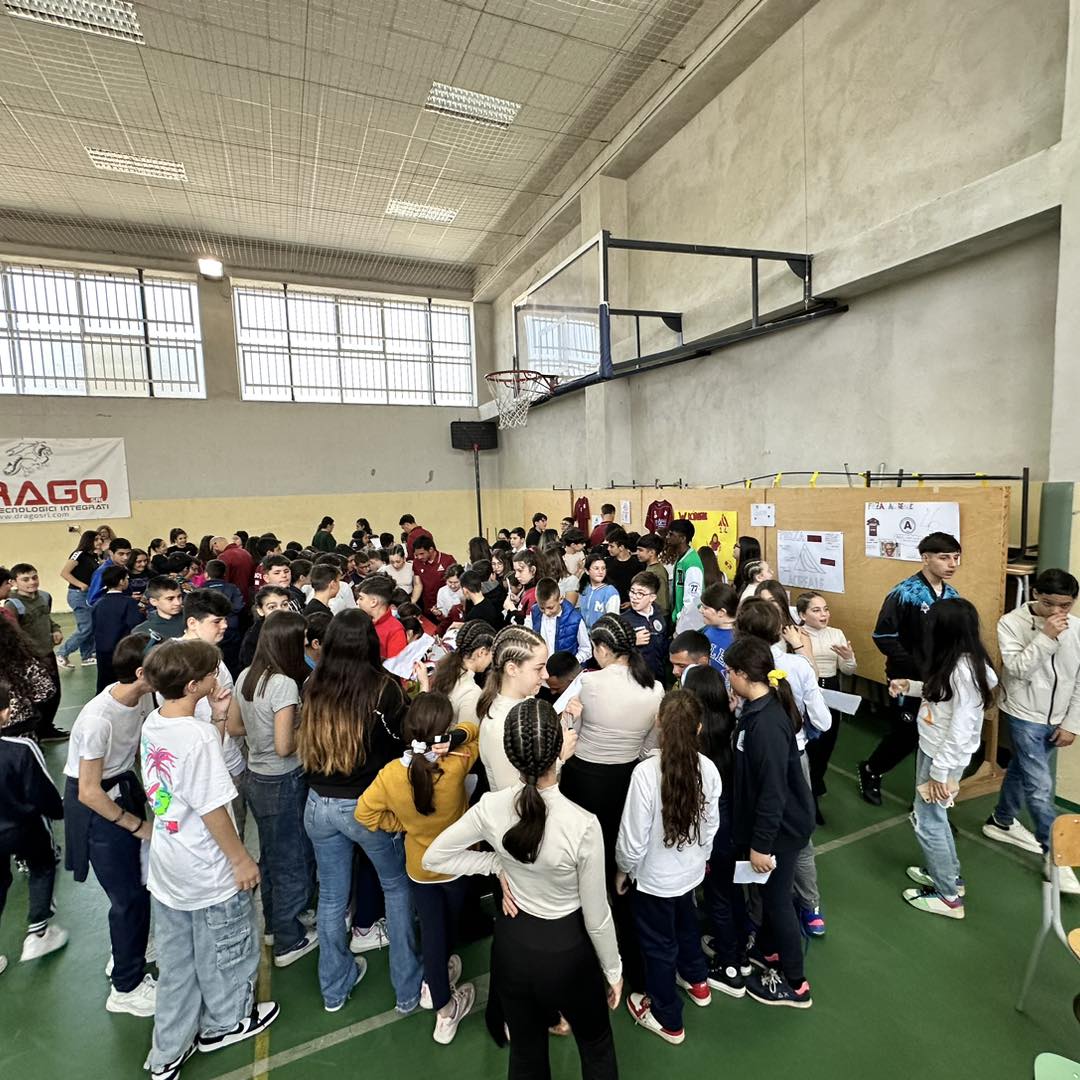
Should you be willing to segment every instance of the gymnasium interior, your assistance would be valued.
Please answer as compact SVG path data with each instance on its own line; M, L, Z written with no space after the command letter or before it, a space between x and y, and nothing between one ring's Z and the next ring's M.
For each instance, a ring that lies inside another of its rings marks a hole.
M813 834L829 933L805 944L815 1007L806 1013L723 999L686 1017L687 1043L674 1049L638 1030L624 1008L611 1014L621 1075L637 1079L674 1067L746 1075L762 1069L819 1080L853 1072L892 1077L1080 1077L1080 954L1049 934L1022 1009L1016 1003L1044 912L1042 861L981 835L1011 754L1007 730L989 712L977 760L951 813L968 893L965 924L913 914L898 898L918 849L910 824L914 760L888 775L881 808L860 799L855 770L881 736L886 675L871 634L883 595L918 566L871 544L872 509L945 504L957 513L964 559L955 584L977 606L991 656L997 618L1024 603L1039 569L1080 567L1080 0L21 0L0 4L0 365L0 564L34 563L66 635L74 626L59 571L80 533L106 523L140 547L180 526L191 540L243 530L304 543L327 515L347 542L355 518L396 534L404 513L433 532L439 549L464 560L470 537L572 516L579 499L639 533L657 500L697 523L698 544L754 536L771 562L824 534L842 537L842 591L828 593L834 623L846 630L861 666L828 778L826 823ZM281 1018L258 1039L189 1061L184 1080L309 1079L341 1074L502 1076L508 1066L476 1008L448 1047L431 1042L428 1017L396 1015L384 949L342 1012L323 1012L313 955L282 971L263 958L258 992L281 1003ZM60 869L54 902L70 943L39 962L17 964L28 884L17 872L0 925L0 1077L140 1076L152 1022L106 1013L107 898ZM104 510L93 487L30 489L38 446L107 447L117 469ZM95 690L93 667L63 673L59 726L69 728ZM1080 813L1080 748L1058 754L1055 793L1061 814ZM482 937L459 950L483 1003L491 940ZM551 1076L579 1075L574 1039L551 1039ZM1064 932L1080 927L1080 898L1062 899ZM67 748L49 744L44 756L59 784Z

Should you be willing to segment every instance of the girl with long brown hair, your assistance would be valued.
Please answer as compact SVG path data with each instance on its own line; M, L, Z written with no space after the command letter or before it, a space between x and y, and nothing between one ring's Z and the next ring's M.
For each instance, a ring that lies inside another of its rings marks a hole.
M658 718L660 748L635 768L623 812L616 847L616 890L621 896L628 891L630 878L637 884L631 900L643 953L645 993L630 993L626 1005L636 1023L674 1045L684 1041L680 986L695 1005L706 1006L711 1003L707 961L702 950L693 894L702 882L719 819L720 774L713 762L698 751L703 710L696 696L678 688L668 693L661 702Z
M430 689L449 698L453 711L455 724L465 721L476 722L481 689L475 678L489 669L492 662L492 650L495 634L493 628L481 619L463 623L457 634L454 650L439 660L430 681Z
M357 803L355 819L370 830L404 831L406 864L413 899L419 918L425 980L420 1004L437 1012L433 1039L444 1045L452 1041L461 1020L469 1013L475 998L475 988L470 984L455 985L461 973L461 958L451 954L451 940L468 892L468 879L426 870L421 863L425 853L441 832L459 819L468 807L467 777L478 756L476 723L463 722L455 730L464 733L466 741L454 753L447 753L454 716L449 697L431 691L414 699L404 722L404 736L408 747L401 758L385 766Z
M360 845L365 857L352 920L362 946L378 947L386 942L375 928L380 911L376 876L384 894L390 953L390 977L395 989L398 1012L409 1013L419 1004L422 975L413 922L413 908L405 866L404 839L400 833L371 832L354 820L355 805L381 768L405 752L402 728L407 703L399 684L382 671L378 638L370 616L356 608L335 615L328 627L318 664L306 683L296 748L309 785L304 823L315 852L320 884L317 921L320 942L319 979L326 1010L338 1011L367 970L363 956L351 957L345 929L346 911L349 907L354 845Z

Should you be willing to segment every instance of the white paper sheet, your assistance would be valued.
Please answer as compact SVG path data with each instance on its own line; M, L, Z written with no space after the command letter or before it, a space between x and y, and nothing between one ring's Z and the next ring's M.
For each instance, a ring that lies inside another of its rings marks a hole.
M823 532L779 530L777 534L777 567L780 582L785 585L842 594L845 590L844 565L844 538L842 532Z
M855 715L862 702L860 696L826 688L822 688L822 695L827 706L848 715Z
M758 527L774 527L775 523L776 505L771 503L755 503L751 505L751 526Z
M410 644L396 656L384 661L384 669L390 673L401 678L409 679L413 678L413 666L415 662L423 658L434 643L434 638L426 634Z
M754 870L749 860L736 860L733 880L734 884L765 884L771 875L771 870L760 874Z
M918 543L931 532L944 531L960 541L960 504L953 502L889 502L865 502L865 556L916 562L922 560L918 550Z
M571 683L555 702L553 707L557 714L561 714L565 709L569 701L580 694L584 672Z

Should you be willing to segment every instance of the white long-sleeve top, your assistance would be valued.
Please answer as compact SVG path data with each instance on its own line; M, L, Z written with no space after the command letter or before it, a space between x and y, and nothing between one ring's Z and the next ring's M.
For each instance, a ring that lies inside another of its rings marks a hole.
M843 646L849 643L843 632L831 626L816 630L804 624L801 628L807 632L811 642L814 661L819 677L824 678L835 676L838 672L848 675L855 674L857 667L856 659L847 660L840 657L833 651L832 646Z
M430 845L422 860L426 870L449 875L504 873L519 909L538 918L552 920L569 916L579 909L608 984L616 984L622 976L622 965L607 896L603 838L597 818L566 798L555 785L540 790L547 812L543 838L534 864L520 863L507 853L502 842L505 832L520 820L514 805L522 785L518 782L515 786L485 795ZM493 853L469 850L482 840L494 847Z
M818 675L810 661L797 654L787 652L784 642L772 644L772 650L777 669L787 671L787 679L799 710L807 721L821 732L828 731L832 725L832 715L825 702L818 683ZM804 750L808 741L804 729L796 733L797 744L800 752Z
M1034 614L1029 604L1003 615L998 623L997 632L1003 667L1001 709L1007 714L1028 722L1061 726L1072 734L1080 734L1080 618L1069 614L1067 628L1054 640L1043 632L1045 619Z
M965 656L956 667L950 680L953 695L950 701L930 702L923 699L917 719L919 747L932 761L930 773L931 778L942 783L948 782L950 774L957 774L964 769L979 746L985 711L970 659ZM908 692L912 696L923 695L923 683L912 680ZM992 668L987 667L987 681L992 689L997 683L997 677Z
M697 842L681 847L665 845L661 795L661 750L656 750L634 769L622 815L616 847L616 861L618 869L630 875L643 893L660 897L681 896L704 881L706 865L719 824L719 800L722 788L720 774L711 760L698 754L701 771L703 803Z
M585 663L592 655L592 646L588 628L583 618L578 623L575 656L579 663ZM555 652L556 637L558 617L552 617L542 614L539 632L548 647L550 653Z
M575 755L578 759L597 764L622 764L640 759L644 752L656 747L657 739L655 725L664 690L658 681L650 688L642 687L632 675L627 664L615 662L598 671L588 672L583 675L580 693L582 712Z
M464 669L448 695L453 709L455 725L463 721L474 723L479 723L476 711L476 707L482 692L475 680L473 672Z

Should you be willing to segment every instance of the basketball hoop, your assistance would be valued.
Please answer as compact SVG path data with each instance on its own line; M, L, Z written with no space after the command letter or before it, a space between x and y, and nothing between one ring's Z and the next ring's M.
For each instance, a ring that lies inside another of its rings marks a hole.
M518 427L526 424L528 412L532 404L552 394L558 385L558 377L531 370L503 370L493 372L485 376L498 409L499 429Z

